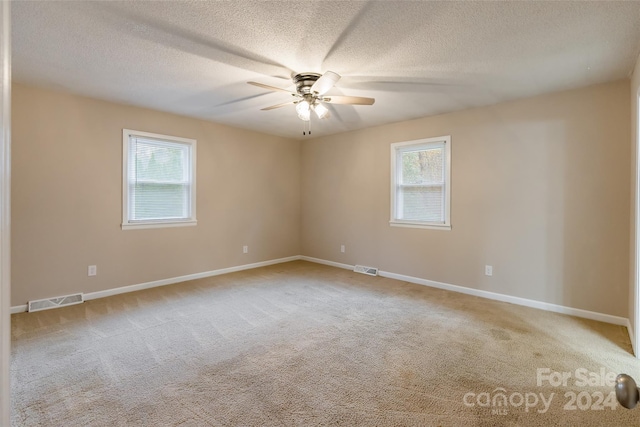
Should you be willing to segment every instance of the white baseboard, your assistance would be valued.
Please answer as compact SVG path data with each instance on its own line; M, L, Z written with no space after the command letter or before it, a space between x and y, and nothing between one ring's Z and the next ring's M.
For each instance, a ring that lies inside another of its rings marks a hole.
M455 285L439 282L393 273L383 271L379 271L380 276L396 279L427 286L480 297L543 310L553 312L609 323L622 326L627 326L629 319L621 317L575 308L518 297Z
M317 258L305 256L300 256L299 259L301 260L322 264L339 268L353 270L355 266L346 264L325 260Z
M604 322L627 327L635 353L636 354L632 330L629 319L621 317L580 309L518 297L460 286L384 271L378 271L380 276L422 285L451 291L514 304ZM353 270L354 266L347 264L311 257L298 255L289 257L209 271L132 285L84 294L84 300L90 300L130 292L178 283L186 281L209 277L271 265L298 260L302 260L344 269ZM11 307L11 314L27 311L27 304Z
M27 303L23 305L13 306L11 308L11 314L21 313L22 312L26 312L28 307Z
M235 272L262 267L301 259L299 256L293 256L291 257L283 258L232 267L209 271L176 277L127 286L101 291L84 294L85 300L89 300L101 298L124 293L162 286L209 277Z
M580 309L513 296L481 290L424 279L380 270L377 275L385 277L417 284L485 298L548 311L584 318L627 327L631 333L630 323L628 319L621 317ZM344 264L301 255L300 259L308 261L346 269L354 269L353 265Z
M193 280L220 275L239 271L257 268L302 259L298 255L289 257L265 261L237 266L193 274L158 280L144 283L126 286L100 291L88 293L84 293L84 299L85 301L146 289L173 284ZM13 314L27 311L27 304L11 307L11 313Z

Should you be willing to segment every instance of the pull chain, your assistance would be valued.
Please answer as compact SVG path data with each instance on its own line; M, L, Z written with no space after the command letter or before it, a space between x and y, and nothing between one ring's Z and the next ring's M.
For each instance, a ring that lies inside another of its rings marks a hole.
M307 120L309 121L303 121L303 135L311 135L311 120ZM307 128L307 122L308 124L308 131Z
M311 120L310 117L308 121L303 121L303 135L311 135ZM307 131L307 126L308 126L308 130ZM308 125L307 124L308 122Z

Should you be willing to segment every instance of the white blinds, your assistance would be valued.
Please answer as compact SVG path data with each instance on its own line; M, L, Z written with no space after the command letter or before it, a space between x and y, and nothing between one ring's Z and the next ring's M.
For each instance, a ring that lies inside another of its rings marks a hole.
M408 147L398 150L396 158L397 185L396 192L396 219L410 221L416 221L434 223L445 223L445 150L444 143L438 144L431 144L427 147Z
M128 168L128 187L129 193L128 206L128 221L179 220L191 219L191 187L192 183L191 158L191 145L186 143L172 142L158 140L131 135L129 139Z

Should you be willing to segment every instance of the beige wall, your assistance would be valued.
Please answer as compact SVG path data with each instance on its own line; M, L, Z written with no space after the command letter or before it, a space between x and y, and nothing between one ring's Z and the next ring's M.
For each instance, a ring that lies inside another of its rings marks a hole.
M302 253L308 256L346 263L376 266L385 271L624 317L628 315L630 174L629 82L625 80L608 84L362 130L303 142L302 152ZM394 142L451 134L452 140L452 231L389 227L390 210L389 145ZM484 276L484 264L493 264L493 277ZM340 244L346 244L346 254L340 254Z
M90 292L300 254L300 149L299 142L164 113L48 91L15 84L13 90L12 251L12 305L24 304L29 300L55 296L81 291ZM197 139L197 226L121 231L122 181L122 128ZM87 267L90 263L98 266L98 276L87 277ZM242 254L242 245L249 245L249 254Z
M630 87L631 121L631 185L630 244L630 261L629 304L629 320L634 333L637 329L636 322L637 313L635 281L637 257L635 244L636 234L636 207L638 202L637 197L637 172L636 168L638 141L637 130L638 132L638 97L640 93L640 56L639 56L632 75ZM634 348L636 352L638 356L637 344L639 343L634 342Z

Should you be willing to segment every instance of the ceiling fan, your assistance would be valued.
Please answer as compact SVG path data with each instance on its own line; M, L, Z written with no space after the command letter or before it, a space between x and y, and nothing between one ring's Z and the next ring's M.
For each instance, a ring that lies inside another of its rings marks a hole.
M301 73L294 75L292 79L297 88L295 94L285 89L251 81L246 83L273 91L280 91L289 93L294 99L290 101L260 109L263 110L270 110L282 107L288 105L295 104L296 111L300 119L306 122L310 121L312 111L321 119L327 116L329 111L323 103L355 105L371 105L375 102L374 98L348 96L325 96L325 92L329 91L337 82L342 77L333 71L328 71L323 74L313 73Z

